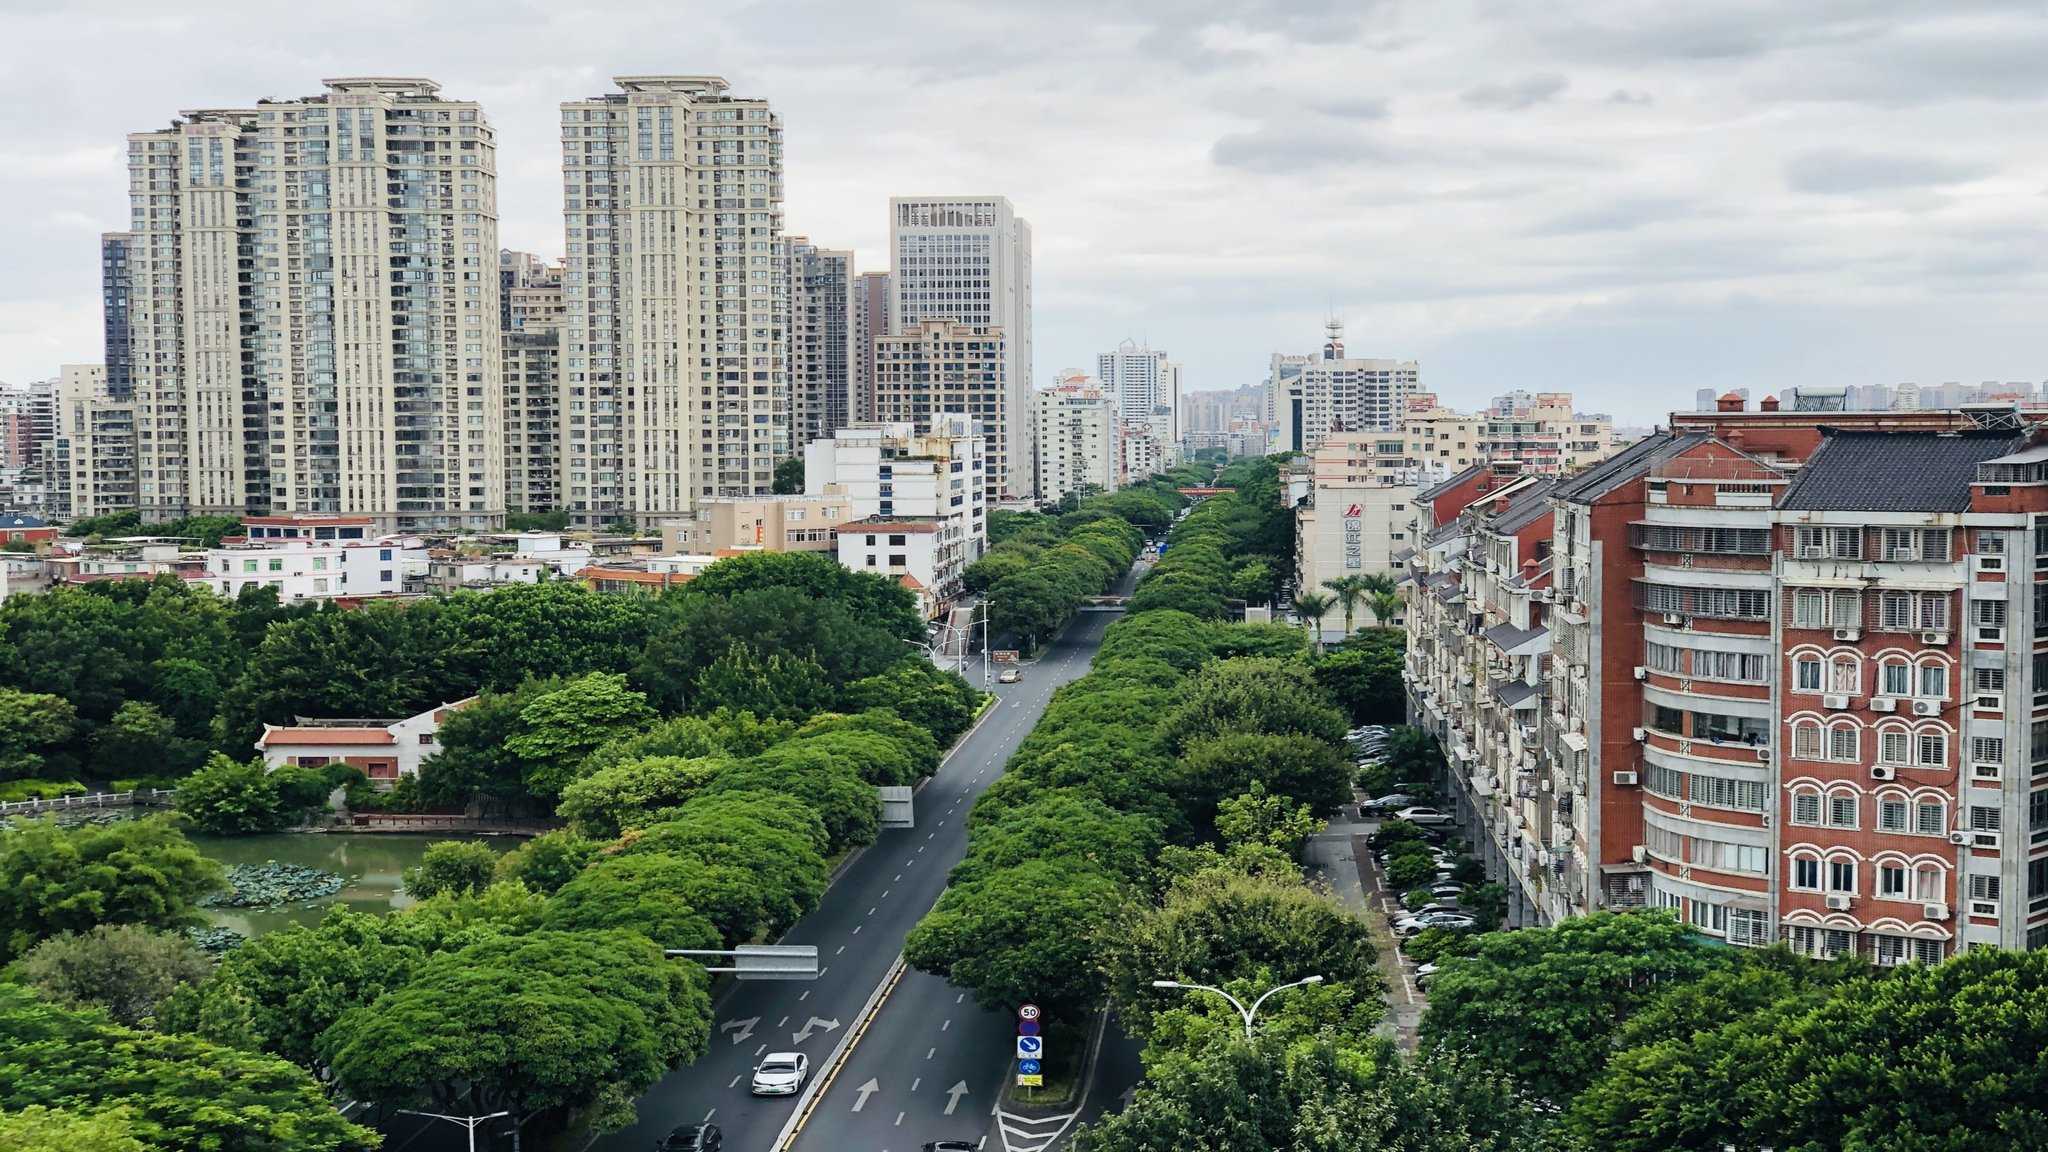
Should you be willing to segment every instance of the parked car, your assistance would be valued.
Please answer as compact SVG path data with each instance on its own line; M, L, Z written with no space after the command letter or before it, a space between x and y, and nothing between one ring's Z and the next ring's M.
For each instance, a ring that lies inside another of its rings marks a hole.
M960 1140L942 1140L938 1141L926 1142L921 1146L921 1152L979 1152L981 1146L977 1143Z
M1452 823L1453 818L1450 814L1435 808L1418 806L1401 809L1395 813L1395 818L1426 827L1440 827Z
M751 1090L754 1095L794 1095L800 1090L808 1074L808 1060L805 1054L798 1052L775 1052L763 1057L752 1075Z
M656 1152L717 1152L722 1146L722 1130L715 1124L690 1124L675 1128L655 1145Z
M1360 803L1361 811L1390 812L1413 806L1414 796L1404 793L1393 793Z
M1462 887L1456 884L1446 883L1433 886L1430 890L1432 897L1440 899L1456 899L1462 896L1463 892Z
M1415 983L1419 988L1426 987L1430 980L1441 969L1438 963L1428 963L1419 966L1415 973Z
M1014 668L1008 668L998 675L998 682L1006 684L1018 683L1021 679L1021 671Z
M1454 902L1448 902L1440 900L1434 900L1417 908L1410 910L1411 917L1434 913L1450 913L1460 915L1468 915L1467 910L1461 908Z
M1477 918L1462 913L1443 911L1435 911L1410 916L1396 921L1393 926L1398 935L1411 936L1427 928L1440 928L1456 931L1469 930L1477 926Z

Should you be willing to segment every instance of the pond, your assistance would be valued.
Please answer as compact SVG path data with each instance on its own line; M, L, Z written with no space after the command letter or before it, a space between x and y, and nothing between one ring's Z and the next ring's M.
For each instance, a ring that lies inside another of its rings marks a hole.
M210 923L253 937L295 923L315 924L337 903L356 911L380 913L409 906L414 901L402 892L402 870L416 865L429 844L450 839L475 839L505 853L521 843L521 837L370 833L280 834L234 837L190 836L203 853L227 866L273 862L299 865L341 874L345 886L333 897L275 908L202 908Z

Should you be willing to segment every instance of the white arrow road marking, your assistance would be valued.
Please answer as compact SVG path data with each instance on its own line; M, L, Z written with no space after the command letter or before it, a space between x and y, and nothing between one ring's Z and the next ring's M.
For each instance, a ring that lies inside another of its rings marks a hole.
M1033 1119L997 1111L998 1131L1007 1152L1043 1152L1056 1144L1078 1116L1078 1112Z
M968 1094L969 1090L964 1080L960 1080L947 1091L948 1100L943 1114L947 1116L953 1115L961 1097Z
M812 1016L807 1021L802 1029L793 1033L793 1043L801 1044L816 1032L829 1032L840 1027L840 1023L837 1019L826 1020Z
M736 1046L752 1036L754 1027L760 1021L758 1017L728 1021L720 1025L720 1032L726 1032L739 1029L731 1038Z
M859 1086L857 1090L857 1099L851 1107L851 1111L856 1113L862 1111L869 1097L880 1090L876 1079L872 1078Z

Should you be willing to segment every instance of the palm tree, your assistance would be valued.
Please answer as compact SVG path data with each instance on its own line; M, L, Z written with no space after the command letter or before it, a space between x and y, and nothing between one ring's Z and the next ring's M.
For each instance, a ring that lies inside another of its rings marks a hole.
M1381 626L1385 626L1400 612L1403 602L1402 597L1395 591L1381 591L1370 594L1370 605L1375 616Z
M1344 635L1347 640L1353 635L1353 622L1356 609L1369 593L1365 577L1357 575L1347 575L1325 581L1323 586L1333 593L1337 602L1343 607Z
M1321 619L1329 610L1333 602L1331 597L1311 591L1298 593L1292 600L1293 611L1303 620L1305 629L1312 627L1311 636L1315 651L1320 654L1322 650L1321 631Z

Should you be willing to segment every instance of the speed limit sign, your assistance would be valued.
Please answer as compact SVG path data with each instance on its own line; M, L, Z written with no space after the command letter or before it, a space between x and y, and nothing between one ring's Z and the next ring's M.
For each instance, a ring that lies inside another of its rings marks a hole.
M1037 1021L1040 1017L1040 1009L1036 1004L1026 1003L1019 1007L1017 1013L1020 1019L1026 1021Z

